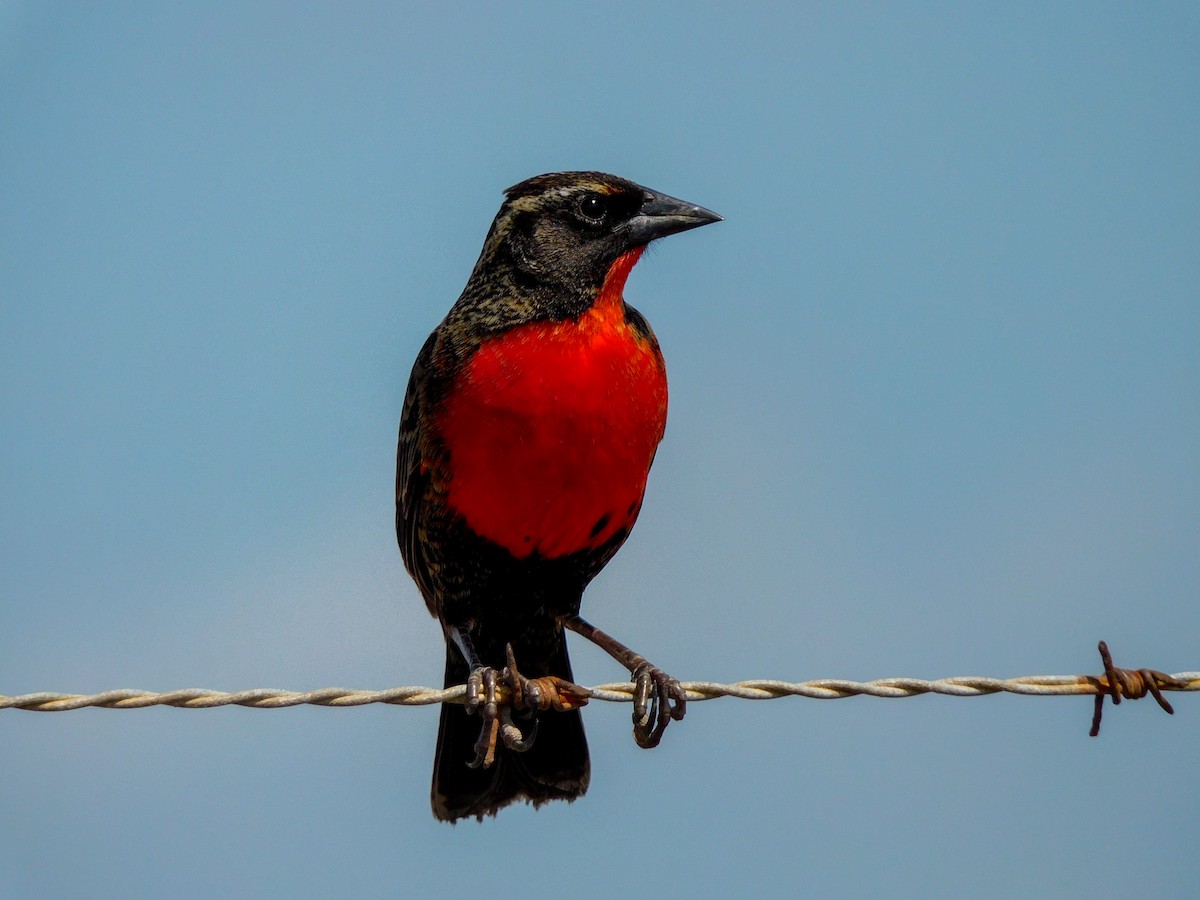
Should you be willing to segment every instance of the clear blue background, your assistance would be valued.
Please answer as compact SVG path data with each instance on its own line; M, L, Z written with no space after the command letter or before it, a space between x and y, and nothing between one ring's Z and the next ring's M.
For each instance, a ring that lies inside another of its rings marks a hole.
M1125 665L1200 669L1200 9L1194 3L406 5L4 3L0 9L0 691L431 685L441 678L441 635L402 569L391 529L394 433L408 370L420 344L460 291L506 185L564 167L606 169L722 212L727 222L665 241L633 273L625 294L657 328L671 370L672 414L634 537L584 598L587 615L685 680L1093 673L1102 636ZM1179 694L1173 720L1146 701L1110 711L1100 740L1087 738L1091 700L1012 698L697 703L654 753L634 747L625 705L588 708L595 780L583 801L451 828L431 820L427 798L436 709L0 712L0 896L448 896L1193 897L1200 888L1200 702ZM573 644L582 683L618 680L621 671L593 647Z

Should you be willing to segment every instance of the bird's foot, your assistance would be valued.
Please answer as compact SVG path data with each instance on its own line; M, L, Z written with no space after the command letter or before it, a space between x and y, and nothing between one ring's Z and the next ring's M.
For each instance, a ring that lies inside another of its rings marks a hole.
M634 697L633 730L635 740L640 747L649 749L658 745L667 726L671 720L683 720L686 709L686 693L678 680L668 675L656 666L644 662L632 672L632 679L635 685Z
M475 745L476 759L468 765L473 768L489 768L494 764L498 741L513 752L525 752L533 746L537 731L537 710L568 711L577 709L586 704L591 692L587 689L556 676L527 679L519 673L511 645L506 646L507 666L502 670L486 667L476 668L467 680L465 704L468 713L478 713L483 719L480 735ZM530 723L525 731L512 719L514 710Z

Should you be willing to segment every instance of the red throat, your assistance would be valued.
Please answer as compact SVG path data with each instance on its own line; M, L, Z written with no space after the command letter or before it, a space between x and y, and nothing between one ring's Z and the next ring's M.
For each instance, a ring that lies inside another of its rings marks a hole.
M630 250L618 257L610 267L598 295L596 305L603 305L609 303L623 303L623 289L630 273L646 249L644 244Z
M653 340L635 330L626 319L621 290L645 247L637 247L614 261L593 305L577 319L526 324L484 341L455 381L436 419L449 454L448 502L476 533L502 546L518 557L557 557L602 546L620 531L631 527L639 511L650 465L666 424L667 386L662 356Z

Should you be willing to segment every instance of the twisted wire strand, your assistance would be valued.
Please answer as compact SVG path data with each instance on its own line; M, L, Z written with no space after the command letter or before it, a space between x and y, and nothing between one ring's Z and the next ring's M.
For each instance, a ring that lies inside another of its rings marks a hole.
M332 687L306 692L266 689L255 689L232 692L198 689L185 689L159 693L136 690L113 690L89 695L43 692L12 696L0 695L0 708L45 712L76 710L82 708L137 709L155 706L201 709L232 705L258 709L273 709L304 705L331 707L353 707L379 703L402 706L420 706L449 702L463 703L466 686L460 685L440 690L418 686L402 686L376 691ZM707 681L682 681L689 703L726 697L749 700L763 700L796 697L815 699L840 699L862 695L886 698L905 698L929 693L958 697L984 696L1001 692L1029 696L1109 695L1111 690L1096 676L1052 675L1002 679L978 676L960 676L931 680L901 677L862 682L837 679L823 679L800 682L772 680L751 680L725 684ZM591 699L612 702L631 702L634 687L631 682L606 683L589 689ZM1169 675L1157 685L1162 691L1200 692L1200 671Z

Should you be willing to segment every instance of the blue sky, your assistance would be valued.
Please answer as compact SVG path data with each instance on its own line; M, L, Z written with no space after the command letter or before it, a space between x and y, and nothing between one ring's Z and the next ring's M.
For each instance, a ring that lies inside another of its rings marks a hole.
M431 685L441 678L441 637L402 568L391 528L395 428L416 350L461 290L505 186L544 170L605 169L721 212L726 222L662 242L632 273L625 296L653 322L669 364L672 411L637 530L585 597L585 615L685 680L1093 673L1101 637L1124 665L1200 669L1200 122L1200 14L1193 4L509 4L497 6L8 3L0 16L0 691ZM633 745L626 706L589 707L594 783L583 801L451 828L432 821L426 799L437 717L431 708L0 713L0 895L17 897L527 895L1050 897L1195 896L1200 706L1182 694L1170 719L1146 701L1109 712L1101 739L1089 740L1090 700L1013 698L696 703L653 753ZM572 644L581 683L617 680L621 671L593 647Z

